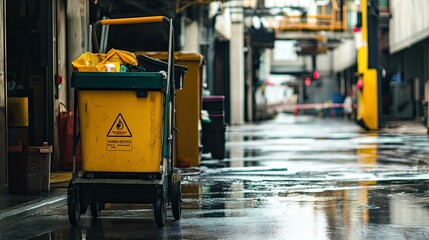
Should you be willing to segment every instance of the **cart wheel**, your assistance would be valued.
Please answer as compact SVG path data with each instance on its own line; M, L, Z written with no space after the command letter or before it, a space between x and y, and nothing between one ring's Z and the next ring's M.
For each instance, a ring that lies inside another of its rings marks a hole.
M102 204L104 203L91 203L90 208L92 217L94 218L98 218L100 216L100 212L102 209Z
M166 216L166 205L164 201L164 197L162 195L158 195L156 198L154 205L154 211L155 221L158 226L161 227L165 226Z
M78 186L70 184L68 188L67 202L68 208L68 215L69 221L73 226L78 225L80 218L80 214L81 210L80 209L79 194L79 190Z
M181 216L181 209L182 195L182 191L181 182L179 181L175 183L172 183L171 189L172 209L173 216L175 220L179 220Z

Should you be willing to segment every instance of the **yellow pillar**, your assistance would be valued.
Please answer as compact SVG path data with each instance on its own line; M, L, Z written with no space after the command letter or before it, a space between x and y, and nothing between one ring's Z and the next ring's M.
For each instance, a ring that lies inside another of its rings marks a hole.
M368 49L368 16L367 11L368 9L367 0L361 0L362 25L361 28L361 39L362 43L358 51L358 71L360 79L363 81L363 87L358 93L358 105L357 120L366 128L372 130L376 130L379 128L378 113L378 103L379 99L378 94L378 78L377 69L368 69L368 56L369 58Z

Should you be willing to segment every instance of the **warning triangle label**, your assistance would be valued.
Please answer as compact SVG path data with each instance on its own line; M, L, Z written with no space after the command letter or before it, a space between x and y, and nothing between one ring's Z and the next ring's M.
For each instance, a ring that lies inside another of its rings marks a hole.
M132 134L127 125L121 113L119 113L109 131L107 134L107 137L132 137Z

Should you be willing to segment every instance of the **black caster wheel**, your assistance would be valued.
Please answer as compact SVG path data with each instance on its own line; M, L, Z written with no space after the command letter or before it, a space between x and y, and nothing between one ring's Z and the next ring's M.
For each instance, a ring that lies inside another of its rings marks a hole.
M71 183L70 182L68 189L67 199L68 213L69 222L74 226L78 225L78 224L80 220L80 216L81 212L79 198L79 188L78 186Z
M165 226L166 216L167 215L166 210L166 204L162 195L158 195L156 198L154 205L154 213L155 221L158 227L161 227Z
M171 203L173 216L175 220L179 220L181 216L181 212L182 206L181 208L182 196L182 190L181 183L179 180L178 182L172 183L171 190Z
M90 208L92 217L94 218L98 218L100 216L100 212L102 209L103 203L91 203Z

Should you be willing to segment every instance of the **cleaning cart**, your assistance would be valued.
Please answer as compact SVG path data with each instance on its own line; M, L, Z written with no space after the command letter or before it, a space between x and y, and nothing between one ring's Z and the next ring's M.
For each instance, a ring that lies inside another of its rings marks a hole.
M172 20L162 16L142 17L101 20L94 25L94 33L98 25L110 25L163 23L169 27L168 64L167 71L153 72L73 72L72 77L72 87L74 87L74 112L79 114L74 114L73 171L72 178L69 184L67 199L69 220L72 225L77 225L80 219L80 215L85 213L89 206L93 217L97 218L106 203L140 203L153 204L155 221L158 226L165 226L167 204L171 204L173 216L176 220L180 219L181 211L181 189L180 176L174 167L175 105L175 91L177 86L181 87L184 73L179 76L174 77L174 45ZM75 165L76 145L79 140L81 144L82 162L82 171L77 171ZM76 125L79 120L79 131Z

